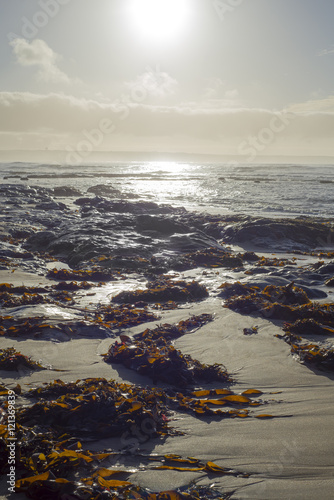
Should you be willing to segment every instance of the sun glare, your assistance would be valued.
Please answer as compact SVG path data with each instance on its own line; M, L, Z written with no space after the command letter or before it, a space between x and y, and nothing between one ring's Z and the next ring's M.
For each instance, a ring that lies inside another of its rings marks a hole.
M154 43L163 42L171 42L180 36L186 25L190 10L190 0L130 0L129 9L129 15L134 29L143 40Z

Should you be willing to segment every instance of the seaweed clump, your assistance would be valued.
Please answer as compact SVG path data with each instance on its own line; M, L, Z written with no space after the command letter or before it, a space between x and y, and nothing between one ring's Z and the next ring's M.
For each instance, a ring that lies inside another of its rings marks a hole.
M21 424L31 424L36 421L43 421L43 425L51 426L57 436L61 436L64 430L75 429L76 433L82 436L109 437L117 437L130 429L134 431L141 428L145 419L150 419L154 424L153 436L170 434L167 424L166 409L163 405L164 397L163 391L156 389L147 389L127 384L122 384L104 379L88 379L67 384L59 380L40 388L30 391L30 396L39 398L39 401L30 407L20 410L19 419ZM56 398L49 401L40 398L44 397Z
M51 335L59 340L69 340L76 335L91 338L91 337L102 338L110 336L111 332L109 327L98 322L87 321L74 321L60 322L49 321L44 317L15 318L10 315L6 316L0 316L0 336L40 338L47 337Z
M185 254L181 262L187 262L190 268L198 266L212 268L224 267L225 268L236 268L243 267L243 260L241 255L235 255L225 250L213 247L212 247Z
M171 491L156 493L140 487L127 480L128 476L138 470L118 464L127 461L128 452L105 450L101 452L92 452L84 448L79 439L92 436L99 438L107 436L121 436L121 440L124 445L134 441L141 442L152 438L175 433L169 426L169 410L165 403L173 403L173 398L161 390L144 388L102 379L88 379L69 383L65 383L59 380L28 392L24 395L40 400L31 406L17 409L16 415L15 434L21 450L16 459L16 491L25 493L29 498L36 499L46 498L55 500L68 495L79 500L114 499L124 500L134 498L147 500L176 499L222 499L227 498L214 489L191 485ZM184 458L178 455L150 456L140 455L140 461L151 469L200 472L208 474L248 477L248 474L194 458ZM11 440L8 427L5 423L0 425L3 453L0 459L0 471L6 474L7 460ZM192 395L202 397L201 392ZM152 461L160 463L152 467ZM242 395L235 398L242 399Z
M285 340L291 347L291 353L298 356L301 361L307 365L313 366L317 369L334 372L334 348L332 347L322 346L316 343L305 342L301 337L288 332L284 335L276 335L277 337Z
M109 328L126 328L155 320L159 318L154 314L149 312L146 307L140 308L133 305L127 305L123 304L118 307L112 307L108 305L103 305L99 307L95 314L95 322L101 323Z
M212 381L228 382L232 381L225 368L221 364L205 365L178 350L171 344L172 340L181 336L195 327L201 326L212 319L211 315L204 314L173 326L168 324L163 325L153 330L148 329L132 338L121 336L122 343L117 341L111 345L108 351L103 357L107 363L120 363L127 367L153 379L154 384L160 381L179 387L187 387L201 381L207 382Z
M268 285L262 292L256 287L252 287L239 283L220 285L223 289L222 295L228 298L224 306L243 314L249 314L258 312L267 318L278 319L289 321L294 321L300 318L309 317L308 314L312 315L316 307L309 299L306 293L292 282L286 286L282 286ZM236 291L236 295L232 294Z
M135 334L133 338L137 340L141 340L147 342L155 341L161 338L169 342L182 336L187 333L193 332L204 325L213 320L213 315L205 313L197 316L193 316L185 320L180 321L177 325L164 324L158 326L154 329L147 329L143 332L136 335Z
M182 281L175 281L165 278L164 279L158 280L148 283L146 290L126 291L121 292L112 299L113 302L125 303L148 302L167 302L171 301L180 302L194 301L203 299L208 297L208 292L205 286L195 281L190 282Z
M300 319L291 324L287 322L282 329L287 332L302 335L330 335L330 336L334 335L334 329L327 326L321 324L311 317L306 319Z
M3 370L14 371L18 371L23 369L38 370L42 370L47 369L39 363L32 360L31 357L26 356L17 351L12 347L5 349L0 349L0 369Z
M260 291L259 287L246 285L240 282L230 283L226 282L219 286L220 291L219 296L226 299L237 296L247 296L251 294L254 294Z
M25 305L30 305L41 304L47 302L44 296L37 293L24 293L20 296L16 296L11 292L0 292L0 303L2 307L15 307Z
M142 375L146 375L153 379L153 383L156 384L158 380L171 384L178 387L185 387L190 384L194 384L200 381L214 381L229 382L230 380L225 369L220 364L208 365L203 364L187 355L183 354L173 346L168 344L162 337L158 341L149 343L137 341L116 343L109 347L108 353L104 356L104 360L109 363L122 363L127 367L136 371Z

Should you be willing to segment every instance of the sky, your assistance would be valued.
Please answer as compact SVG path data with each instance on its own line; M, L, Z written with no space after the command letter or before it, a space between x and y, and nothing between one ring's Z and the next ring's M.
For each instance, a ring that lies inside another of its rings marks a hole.
M97 151L111 151L184 153L207 155L235 155L249 162L261 156L334 156L334 0L0 0L0 150L26 150L61 151L74 163Z

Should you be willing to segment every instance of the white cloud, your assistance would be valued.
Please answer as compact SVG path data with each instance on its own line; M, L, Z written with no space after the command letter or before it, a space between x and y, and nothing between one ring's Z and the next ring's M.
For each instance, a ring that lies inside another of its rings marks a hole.
M329 48L328 48L321 50L318 54L318 56L322 57L323 56L330 55L334 54L334 45L333 45Z
M207 80L207 85L204 91L204 98L207 99L213 99L217 97L221 91L223 87L223 81L219 78L215 78L215 77Z
M160 70L159 66L153 68L150 67L146 68L146 72L140 75L133 81L126 83L126 87L133 92L142 92L145 96L145 92L151 96L156 97L164 97L175 94L178 86L178 82L167 73Z
M10 42L18 63L22 66L34 66L38 68L38 78L45 82L69 84L71 80L67 75L58 68L57 62L62 58L52 50L43 40L37 39L30 42L23 38L17 38Z
M288 111L293 112L305 114L327 112L334 113L334 95L330 95L325 98L321 99L312 99L306 102L293 104L289 106Z
M233 89L231 90L227 90L224 95L226 99L237 99L239 97L239 93L237 89Z
M226 88L226 84L219 78L211 78L207 80L207 85L204 91L204 102L207 107L226 108L241 107L241 102L239 98L239 91L236 89L230 89ZM202 102L202 106L204 105Z

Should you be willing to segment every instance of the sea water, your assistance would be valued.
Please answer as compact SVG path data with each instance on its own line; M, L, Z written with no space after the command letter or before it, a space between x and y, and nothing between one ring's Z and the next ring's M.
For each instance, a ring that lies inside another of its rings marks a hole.
M52 188L58 186L73 186L85 195L90 187L101 185L103 194L103 185L118 189L118 198L137 200L146 200L180 206L193 210L214 213L232 213L278 217L312 216L325 218L334 216L334 165L240 164L207 164L164 162L144 162L89 164L74 166L21 163L0 163L0 184L19 184Z

